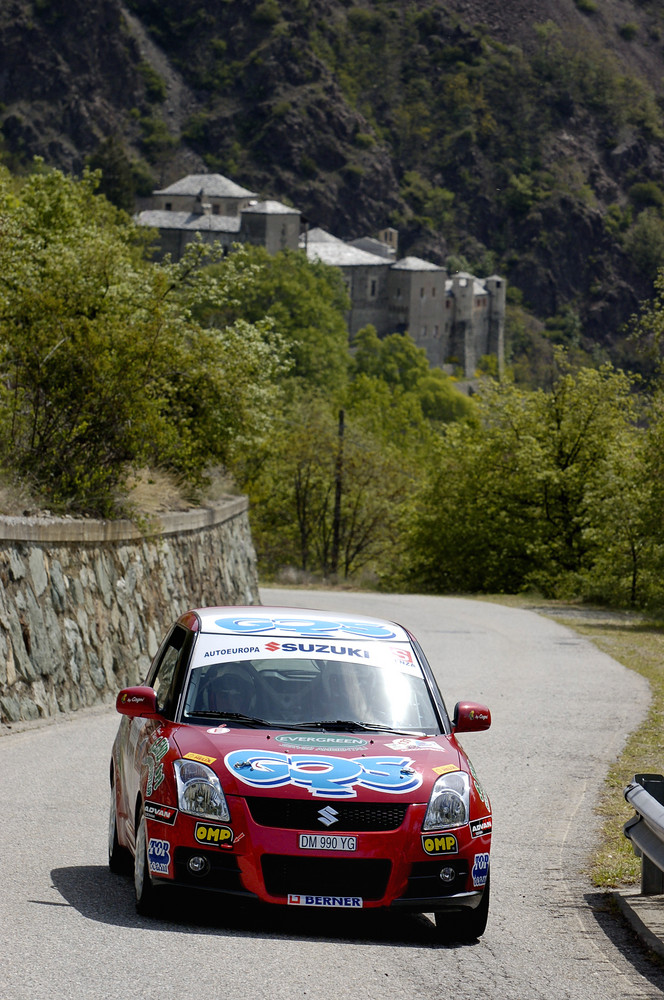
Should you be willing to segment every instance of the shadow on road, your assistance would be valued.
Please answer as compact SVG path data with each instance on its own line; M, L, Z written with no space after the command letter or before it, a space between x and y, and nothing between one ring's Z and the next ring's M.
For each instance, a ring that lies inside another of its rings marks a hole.
M422 914L393 913L365 910L361 913L302 910L236 901L232 898L171 888L165 891L163 910L158 918L140 916L135 910L132 877L114 875L104 866L79 866L53 869L51 875L54 886L61 896L85 918L117 926L159 931L226 936L244 936L275 939L300 937L309 941L334 941L352 944L383 944L387 946L460 947L457 943L446 944L437 938L432 921Z
M664 986L664 967L660 959L650 951L624 918L611 894L596 892L584 896L589 911L602 932L625 957L639 974L648 980L661 991Z

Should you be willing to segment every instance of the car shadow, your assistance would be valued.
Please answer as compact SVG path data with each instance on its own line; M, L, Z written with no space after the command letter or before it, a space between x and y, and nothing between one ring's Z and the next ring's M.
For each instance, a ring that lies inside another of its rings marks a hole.
M303 910L248 902L227 897L172 888L166 890L158 917L140 916L135 909L132 877L112 874L106 866L75 866L53 869L50 874L55 888L67 903L88 919L121 927L206 934L277 939L301 938L310 941L333 941L351 944L383 944L387 946L415 946L449 948L460 946L455 942L447 943L438 939L432 920L423 914L364 910L360 913Z

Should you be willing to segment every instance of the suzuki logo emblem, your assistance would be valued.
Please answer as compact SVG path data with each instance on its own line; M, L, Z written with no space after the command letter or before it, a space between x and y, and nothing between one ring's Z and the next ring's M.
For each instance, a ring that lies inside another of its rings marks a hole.
M331 805L319 810L318 814L319 820L327 827L337 822L338 813Z

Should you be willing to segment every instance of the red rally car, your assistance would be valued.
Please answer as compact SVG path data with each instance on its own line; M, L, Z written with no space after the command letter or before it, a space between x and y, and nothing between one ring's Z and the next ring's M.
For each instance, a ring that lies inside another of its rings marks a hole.
M489 905L489 859L492 825L490 801L456 735L490 727L490 711L483 705L461 701L450 719L430 667L416 639L399 624L357 615L272 607L217 607L187 611L171 626L153 662L144 686L125 688L115 703L123 717L113 747L110 771L109 867L124 872L133 861L137 909L151 913L168 886L177 885L280 905L354 909L383 907L434 914L442 938L472 941L485 931Z

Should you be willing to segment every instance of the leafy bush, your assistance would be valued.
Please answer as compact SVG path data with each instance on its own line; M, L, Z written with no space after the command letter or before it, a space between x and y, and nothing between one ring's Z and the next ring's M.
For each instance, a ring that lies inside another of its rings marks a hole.
M593 14L597 12L598 6L595 0L575 0L575 3L578 9L583 13L589 14Z
M632 41L638 33L638 25L630 22L624 24L618 28L619 35L624 39L628 41Z
M0 464L15 471L45 496L50 507L110 516L122 505L122 491L132 469L148 464L164 467L194 483L200 483L210 461L231 462L236 447L243 447L266 431L275 376L282 362L268 326L237 321L214 330L194 321L192 309L201 300L222 306L241 283L240 260L231 259L216 280L203 267L213 251L194 244L179 264L154 265L145 259L145 238L127 216L94 192L99 177L88 173L78 182L55 171L36 170L18 189L5 169L0 170L0 216L3 232L0 260Z
M163 102L166 97L166 84L163 79L151 65L150 63L143 61L138 67L146 87L146 93L149 101L156 103Z

